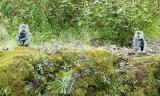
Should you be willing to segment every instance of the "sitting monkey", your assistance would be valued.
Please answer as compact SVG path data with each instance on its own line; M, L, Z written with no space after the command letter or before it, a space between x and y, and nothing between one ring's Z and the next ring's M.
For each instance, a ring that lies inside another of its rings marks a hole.
M29 28L27 24L21 24L19 27L19 33L16 37L17 41L19 46L29 46L29 43L32 37L32 35L29 31Z
M136 31L133 39L133 47L135 51L142 52L146 51L147 46L146 42L144 38L144 33L141 31Z

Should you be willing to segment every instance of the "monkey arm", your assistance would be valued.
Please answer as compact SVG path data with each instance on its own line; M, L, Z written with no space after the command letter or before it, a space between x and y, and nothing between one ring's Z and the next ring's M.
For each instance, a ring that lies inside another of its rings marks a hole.
M20 34L19 33L16 37L16 38L18 45L22 45L20 38Z
M136 43L136 39L134 37L132 46L135 50L135 46L137 46Z
M25 40L29 39L27 38L29 37L23 37L25 38L21 38L20 41Z
M135 51L140 50L139 43L138 44L138 39L135 37L134 37L132 46Z
M27 37L21 38L19 39L22 40L26 40L26 41L30 39L31 39L32 36L30 32L28 32L26 36Z
M144 51L147 51L147 43L145 39L144 40Z
M29 32L27 36L28 40L27 38L28 41L31 40L32 36L33 35Z
M19 34L16 36L16 40L19 41L20 37L19 39L20 34Z
M19 33L16 37L17 41L27 40L28 38L29 37L20 38L20 34Z
M32 34L30 32L27 36L27 38L24 44L25 45L29 45L30 40L31 42Z

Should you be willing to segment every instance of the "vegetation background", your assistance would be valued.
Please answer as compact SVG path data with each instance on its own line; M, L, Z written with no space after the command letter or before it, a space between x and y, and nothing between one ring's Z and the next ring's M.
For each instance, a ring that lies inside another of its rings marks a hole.
M54 39L59 39L65 41L82 40L94 45L94 42L99 43L97 44L103 45L107 43L117 44L121 46L127 45L132 39L134 31L139 29L145 32L145 36L149 39L160 39L160 0L0 0L0 41L4 42L10 40L15 40L15 37L18 32L18 26L22 23L26 23L30 26L30 30L33 35L32 43L36 43L37 44Z
M104 47L108 44L115 44L121 46L128 46L132 41L135 30L141 30L145 32L145 38L148 40L160 40L160 0L0 0L0 96L24 96L73 96L71 95L80 96L160 96L160 54L159 48L149 48L154 49L144 54L131 54L130 50L124 47L117 50L116 54L113 54L107 50L94 50L102 46ZM18 26L23 23L27 23L33 36L31 47L38 46L38 51L28 47L18 47L11 51L7 51L9 46L17 46L15 38L18 31ZM160 43L158 41L158 44L153 42L152 45L159 47ZM76 50L72 50L72 46L76 46ZM92 48L89 50L83 50L84 46L86 49ZM82 50L78 50L79 46ZM64 51L64 50L69 49L71 50Z

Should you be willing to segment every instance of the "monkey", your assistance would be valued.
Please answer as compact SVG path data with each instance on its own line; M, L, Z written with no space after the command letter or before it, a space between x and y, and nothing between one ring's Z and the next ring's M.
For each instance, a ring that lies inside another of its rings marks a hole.
M134 35L133 42L133 48L137 53L137 51L140 52L145 52L147 47L147 44L145 40L143 31L139 31L141 30L137 31L136 31Z
M32 35L29 30L29 28L27 24L20 24L19 29L19 34L16 36L17 42L19 46L29 46L30 41L32 37Z

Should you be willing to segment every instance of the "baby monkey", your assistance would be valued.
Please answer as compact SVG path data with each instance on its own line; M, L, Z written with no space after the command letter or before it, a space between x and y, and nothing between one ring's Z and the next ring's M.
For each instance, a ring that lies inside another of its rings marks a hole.
M19 46L29 46L30 41L32 37L32 35L29 30L29 28L27 24L21 24L19 27L19 33L16 37L17 41Z

